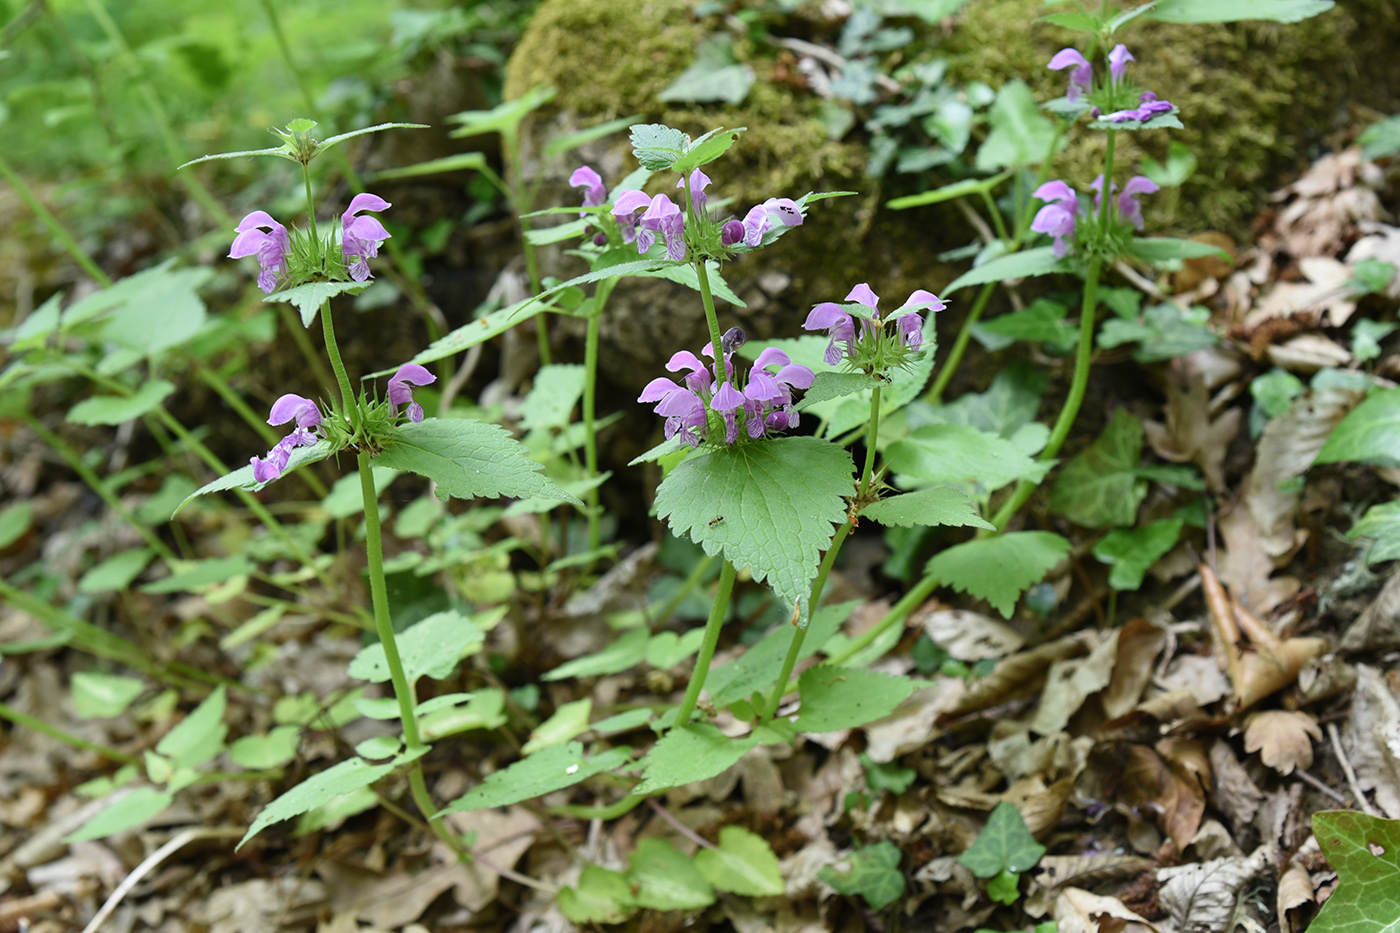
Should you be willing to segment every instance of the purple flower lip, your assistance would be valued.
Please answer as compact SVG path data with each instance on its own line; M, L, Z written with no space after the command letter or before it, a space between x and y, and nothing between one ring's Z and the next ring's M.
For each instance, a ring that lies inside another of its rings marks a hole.
M320 426L324 421L316 402L288 392L273 402L267 424L277 426L294 420L295 428L285 437L262 459L256 457L250 458L255 481L259 483L265 483L279 478L287 466L292 452L295 448L314 445L319 439L313 429Z
M577 169L570 175L569 182L570 186L584 189L583 207L597 206L605 203L607 196L606 190L598 173L590 167L586 165ZM585 216L587 212L581 212L579 216Z
M1071 102L1077 102L1083 95L1092 91L1092 65L1076 48L1065 48L1052 57L1047 67L1052 70L1072 69L1070 73L1070 84L1066 98Z
M1057 180L1045 183L1034 192L1033 196L1048 203L1036 214L1030 227L1032 231L1049 234L1054 237L1053 252L1058 259L1067 256L1073 243L1079 212L1078 195L1065 182Z
M691 172L689 179L692 203L696 215L704 216L707 199L705 188L710 184L712 180L698 167ZM683 189L686 184L686 178L681 178L675 187Z
M412 387L427 385L436 381L436 377L421 365L409 363L400 367L390 379L388 385L388 399L391 413L396 414L400 405L408 404L407 415L410 421L417 423L424 420L423 406L413 399Z
M278 278L287 271L286 255L290 250L289 236L285 227L276 221L266 212L259 210L250 213L243 218L235 229L237 234L232 244L229 257L237 259L255 254L260 267L260 273L257 280L259 288L267 294L271 294L276 289Z
M1135 61L1135 57L1129 52L1126 46L1120 43L1114 47L1109 54L1111 79L1115 82L1121 81L1125 78L1127 62Z
M371 277L367 259L377 257L380 243L389 238L390 234L376 218L358 215L363 211L381 212L391 207L391 203L373 194L365 192L354 196L342 218L342 250L344 259L353 280L361 283Z

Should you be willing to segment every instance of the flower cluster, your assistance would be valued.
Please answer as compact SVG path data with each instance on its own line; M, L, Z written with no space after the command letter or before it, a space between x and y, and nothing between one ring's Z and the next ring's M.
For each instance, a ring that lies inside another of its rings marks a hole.
M879 298L865 282L852 289L845 300L856 303L869 310L869 315L859 314L860 325L858 330L855 316L835 302L823 302L813 308L803 325L805 330L826 330L830 338L824 359L830 365L836 365L844 358L863 370L885 369L891 363L897 363L903 355L900 350L918 350L922 345L923 311L941 311L947 304L932 293L922 289L915 290L904 303L887 318L882 318L878 310ZM893 345L880 346L886 322L894 325Z
M255 480L261 484L279 478L286 468L294 449L315 444L320 439L314 430L323 424L322 414L315 402L295 394L288 393L278 398L272 405L267 423L276 427L294 420L295 426L291 433L275 445L265 458L254 457L250 459Z
M1077 192L1063 181L1058 180L1044 183L1034 193L1034 197L1046 202L1033 219L1030 230L1051 235L1054 239L1054 255L1063 259L1069 252L1074 242L1080 217L1084 213ZM1109 197L1116 197L1117 222L1142 231L1144 223L1139 195L1155 193L1160 187L1146 176L1135 176L1127 182L1120 193L1116 183L1110 185ZM1095 216L1102 207L1104 179L1100 174L1090 186L1096 192L1094 201Z
M1136 59L1124 44L1118 44L1109 53L1109 81L1094 98L1095 103L1090 112L1094 118L1114 123L1133 121L1145 123L1159 115L1172 112L1175 108L1170 102L1160 100L1153 91L1145 91L1137 95L1136 107L1119 107L1125 96L1129 101L1137 90L1127 83L1127 63ZM1093 66L1076 48L1065 48L1054 55L1047 66L1052 70L1069 70L1070 82L1066 97L1072 103L1094 93Z
M675 353L667 363L668 372L685 372L680 384L664 376L653 380L646 386L637 401L656 403L655 412L665 418L665 438L677 437L692 448L707 440L718 442L713 435L723 425L723 444L732 445L739 441L741 423L748 438L753 439L798 426L800 417L794 406L793 390L809 388L815 375L808 367L793 363L784 352L772 347L762 350L743 383L732 361L733 352L747 340L742 330L736 327L725 333L721 341L724 375L720 378L718 362L713 369L688 350ZM714 357L712 342L702 349L703 356ZM709 431L713 414L715 431Z
M371 277L367 259L377 257L380 244L391 236L376 218L360 215L366 211L380 212L389 208L391 203L370 193L355 195L341 219L339 264L326 263L326 247L334 248L334 241L328 244L313 244L305 237L302 256L296 256L292 239L286 227L261 210L246 215L238 225L228 258L256 257L260 270L257 282L260 289L270 295L280 286L310 279L338 265L344 268L350 279L360 283ZM306 270L306 275L297 275L297 269Z

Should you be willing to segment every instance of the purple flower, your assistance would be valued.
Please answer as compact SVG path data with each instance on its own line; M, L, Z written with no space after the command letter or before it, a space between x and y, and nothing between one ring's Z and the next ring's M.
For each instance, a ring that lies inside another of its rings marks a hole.
M1160 190L1157 184L1145 176L1136 176L1128 181L1118 199L1117 205L1119 213L1123 219L1140 231L1145 227L1140 203L1135 196L1141 194L1151 194Z
M666 365L667 371L676 372L687 369L687 374L684 378L685 386L693 392L709 391L711 380L709 369L699 358L689 351L684 350L674 353Z
M1070 72L1070 85L1066 96L1070 102L1076 102L1084 94L1092 91L1092 66L1079 51L1073 48L1064 48L1053 57L1047 67L1052 70L1074 69Z
M259 210L246 215L236 228L236 235L228 258L241 258L255 254L261 270L257 281L259 288L269 295L275 290L279 276L287 271L286 253L291 249L287 229L264 211Z
M807 330L827 330L830 340L824 356L824 361L829 365L837 365L844 354L837 347L837 341L843 341L846 346L845 355L853 355L856 336L852 317L834 302L824 302L815 306L806 318L803 327Z
M645 253L655 240L654 233L660 233L665 240L668 259L681 260L685 258L686 250L684 235L684 221L681 209L664 194L658 194L651 201L650 205L639 221L638 243L639 253Z
M694 448L699 445L706 422L706 414L704 400L696 389L679 387L671 379L659 377L649 382L637 400L643 402L660 402L654 411L665 418L665 436L668 440L679 435L682 442ZM672 363L676 363L679 353L672 357ZM706 373L703 365L699 367L700 373ZM673 371L681 367L668 365ZM694 354L687 355L694 359ZM690 376L686 381L690 384Z
M388 382L388 397L391 414L397 414L399 405L408 404L407 416L411 422L422 422L424 418L423 407L413 399L412 387L427 385L436 381L436 377L421 365L409 363L400 367Z
M569 183L572 187L584 189L583 207L597 206L605 203L607 196L606 190L598 173L590 167L585 165L575 170L569 178ZM581 211L580 216L587 216L587 211Z
M1157 115L1170 112L1175 106L1168 101L1158 101L1156 93L1148 91L1143 93L1140 97L1140 107L1132 109L1117 111L1103 116L1103 120L1118 123L1130 121L1147 122Z
M743 242L747 245L755 248L761 245L763 235L772 228L775 220L786 226L796 226L802 224L802 214L795 201L788 198L769 198L764 202L751 208L742 221L744 232Z
M696 215L703 217L707 200L704 190L712 180L698 167L691 172L689 177L692 203ZM677 182L677 188L684 188L686 183L684 178Z
M922 345L923 316L920 312L925 310L940 311L946 307L946 303L930 292L917 288L906 301L892 316L902 345L915 349Z
M1054 255L1061 259L1067 255L1073 242L1079 209L1077 194L1065 182L1056 180L1042 185L1034 193L1034 197L1046 202L1032 221L1031 230L1052 235L1054 239Z
M391 236L377 218L357 216L363 211L381 212L389 208L392 204L377 196L368 192L355 195L342 218L342 245L343 255L352 279L360 283L371 277L367 259L377 257L379 245Z
M618 197L611 211L619 223L623 243L630 243L637 239L637 228L638 222L644 211L650 206L651 198L641 191L635 190L626 190Z
M763 205L769 214L785 226L797 226L802 224L803 220L802 214L795 201L788 198L768 198Z
M312 429L320 426L324 420L315 401L290 393L280 397L273 403L267 423L275 426L294 421L295 426L291 433L278 442L263 460L254 456L251 460L255 482L265 483L278 478L286 468L294 448L315 445L318 438Z
M733 246L744 241L746 231L742 221L735 219L731 219L724 224L721 231L721 245L725 247Z
M1109 54L1111 79L1115 82L1122 81L1125 75L1127 62L1136 60L1124 45L1120 43L1113 48Z

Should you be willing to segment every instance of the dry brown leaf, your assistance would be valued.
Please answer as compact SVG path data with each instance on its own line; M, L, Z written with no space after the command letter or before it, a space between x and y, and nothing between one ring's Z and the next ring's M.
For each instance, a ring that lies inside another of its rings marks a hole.
M1087 654L1097 640L1086 633L1076 633L1005 658L985 677L973 681L952 711L952 715L959 715L983 709L1013 699L1038 693L1044 684L1046 672L1054 662Z
M1338 254L1359 223L1379 220L1382 210L1376 191L1384 186L1383 173L1375 164L1362 159L1360 147L1351 147L1341 152L1326 154L1313 164L1300 179L1272 196L1275 201L1293 200L1278 215L1273 228L1281 248L1295 257L1303 257Z
M1217 526L1224 544L1224 550L1218 560L1219 577L1235 600L1258 616L1264 616L1296 594L1302 586L1298 580L1290 576L1272 577L1276 566L1264 546L1264 533L1249 508L1237 506L1220 515Z
M1167 632L1142 618L1134 618L1119 630L1116 660L1110 681L1101 699L1105 715L1112 719L1121 716L1136 706L1151 679L1155 661L1167 642Z
M1251 823L1264 797L1263 793L1255 784L1229 744L1221 739L1217 739L1210 748L1209 757L1212 769L1212 779L1209 789L1209 802L1230 820L1236 836L1242 834Z
M929 612L920 620L928 637L955 659L971 662L987 658L999 659L1022 649L1025 639L1017 631L1000 620L977 613L963 610L936 609Z
M1188 374L1184 388L1175 377L1168 382L1165 423L1146 420L1144 424L1147 440L1157 454L1174 462L1195 462L1201 469L1211 490L1220 491L1224 489L1223 461L1230 443L1238 433L1242 417L1239 409L1231 408L1212 420L1209 390L1201 374Z
M1164 674L1156 681L1160 687L1168 691L1163 697L1184 694L1194 699L1195 704L1204 707L1216 702L1229 694L1230 685L1219 663L1211 657L1189 654L1177 656L1169 663ZM1145 702L1141 708L1163 701L1161 696ZM1190 715L1192 711L1182 711L1177 718Z
M1118 638L1121 630L1115 629L1094 646L1087 657L1057 661L1051 665L1035 714L1030 724L1031 730L1041 735L1049 735L1063 731L1070 719L1081 707L1087 698L1108 686L1118 657Z
M1083 768L1093 744L1093 739L1087 736L1072 737L1062 732L1032 741L1024 725L1002 721L993 726L993 734L987 743L987 752L993 762L1009 781L1014 782L1028 775L1037 774L1053 781L1066 777L1075 778Z
M1123 922L1137 923L1156 933L1157 927L1113 897L1097 895L1079 888L1067 888L1061 891L1054 908L1054 918L1059 933L1113 933L1122 928ZM1107 923L1104 918L1111 918L1119 923Z
M1350 351L1330 339L1319 334L1310 333L1297 335L1286 342L1269 346L1266 352L1269 359L1273 364L1290 371L1311 374L1328 367L1343 367L1353 360Z
M1381 652L1400 647L1400 571L1393 571L1372 602L1345 631L1339 646L1340 650L1348 652Z
M1360 789L1374 792L1375 803L1388 818L1400 820L1400 702L1379 670L1367 665L1357 665L1357 684L1345 733L1345 749L1355 771Z
M1142 745L1130 745L1125 749L1127 760L1122 772L1121 801L1135 813L1153 816L1161 830L1172 838L1179 851L1184 850L1198 830L1205 810L1204 792L1196 781L1188 781L1153 749Z
M1235 857L1158 869L1157 876L1162 885L1158 893L1159 901L1179 933L1203 933L1230 929L1230 925L1235 916L1237 903L1243 888L1268 867L1273 860L1274 850L1271 845L1261 845L1249 858Z
M1297 768L1307 769L1313 761L1312 740L1322 740L1321 729L1313 717L1300 711L1270 710L1253 713L1247 718L1244 732L1246 753L1259 752L1263 763L1284 775L1290 774Z
M1311 835L1304 844L1285 864L1279 876L1276 903L1276 907L1280 928L1283 933L1301 933L1311 918L1309 911L1300 916L1293 913L1301 907L1316 905L1313 882L1305 862L1306 857L1318 853L1319 847L1315 837Z
M1307 323L1340 326L1355 312L1354 292L1349 286L1353 273L1346 264L1327 256L1310 256L1302 259L1299 264L1307 282L1279 282L1261 296L1243 322L1244 329L1252 333L1270 319L1297 315L1305 318Z
M1038 883L1048 889L1053 890L1067 886L1095 886L1109 882L1126 880L1137 876L1155 865L1151 859L1126 855L1045 855L1037 864L1034 877Z
M887 763L900 755L926 745L939 731L936 724L941 718L960 705L966 692L966 681L956 678L940 678L929 687L918 691L909 697L890 715L865 727L868 754L876 763Z

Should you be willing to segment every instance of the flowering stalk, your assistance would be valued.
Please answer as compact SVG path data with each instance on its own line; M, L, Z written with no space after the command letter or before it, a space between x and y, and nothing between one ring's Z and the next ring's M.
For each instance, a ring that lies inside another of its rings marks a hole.
M710 615L707 621L703 638L692 675L672 726L672 729L686 725L694 709L708 672L728 608L736 574L733 565L727 560L723 560L721 572Z
M582 404L582 414L585 430L585 465L587 477L591 479L598 475L598 465L596 431L596 391L600 321L603 308L618 278L608 278L600 281L594 295L594 306L587 323L585 349L585 377ZM601 546L599 489L595 486L587 492L589 550L596 550Z

